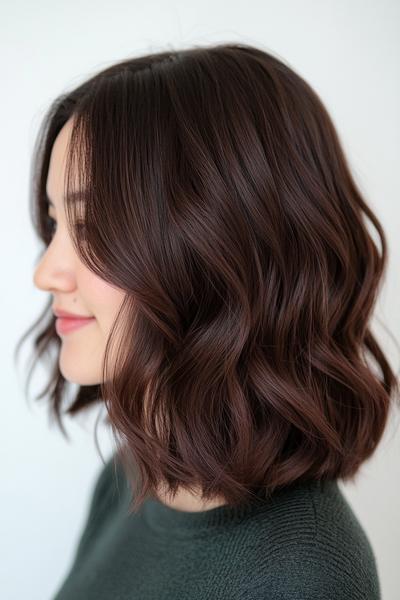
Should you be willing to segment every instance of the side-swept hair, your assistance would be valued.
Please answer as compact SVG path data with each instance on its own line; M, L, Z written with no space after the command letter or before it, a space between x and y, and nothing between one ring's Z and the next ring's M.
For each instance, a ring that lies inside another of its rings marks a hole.
M173 497L179 488L200 489L204 501L221 496L234 507L298 481L354 478L362 463L373 454L384 432L400 384L369 326L387 263L387 243L381 223L366 202L353 179L332 120L317 93L283 61L261 49L237 42L132 57L108 67L54 101L46 114L34 150L31 191L33 224L46 250L52 235L47 213L46 184L51 151L56 136L70 117L73 123L66 170L75 165L83 202L69 202L70 176L66 175L66 212L73 243L82 261L99 277L127 293L107 343L100 384L79 387L68 409L61 413L68 386L58 367L59 340L49 305L19 343L37 326L33 367L45 352L53 358L48 384L38 398L50 398L50 412L64 432L60 413L73 415L95 403L103 403L133 492L133 511L165 484ZM109 367L107 358L116 330L120 335L116 360ZM367 229L366 216L379 235L380 249ZM79 231L73 225L84 222Z

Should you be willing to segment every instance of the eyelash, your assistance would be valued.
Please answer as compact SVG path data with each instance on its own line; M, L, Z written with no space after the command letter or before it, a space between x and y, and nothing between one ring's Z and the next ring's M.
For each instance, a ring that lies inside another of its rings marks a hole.
M47 220L47 226L52 238L54 234L54 232L52 229L52 227L56 225L57 222L49 215L48 214L46 218Z
M47 215L47 227L52 239L54 235L54 232L53 227L57 225L57 221L49 215ZM78 231L82 232L83 231L85 227L83 223L76 223L75 227L77 231Z

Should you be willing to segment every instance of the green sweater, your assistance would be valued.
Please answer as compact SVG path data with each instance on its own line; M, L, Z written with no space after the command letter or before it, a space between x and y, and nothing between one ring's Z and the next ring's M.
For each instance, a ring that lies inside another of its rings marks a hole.
M155 499L147 499L137 514L129 513L130 490L121 465L111 457L102 469L95 485L85 526L68 572L53 600L266 600L377 600L381 598L376 562L370 541L335 480L326 483L312 482L297 484L275 492L269 501L264 500L250 507L238 509L222 506L202 512L184 512L169 507Z

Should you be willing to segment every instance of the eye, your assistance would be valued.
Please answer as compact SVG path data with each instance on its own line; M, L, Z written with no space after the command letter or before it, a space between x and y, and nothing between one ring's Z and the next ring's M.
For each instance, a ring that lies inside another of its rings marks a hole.
M50 236L52 239L54 235L57 222L49 215L47 215L46 218L46 229L50 235Z
M55 232L57 224L57 221L49 215L47 213L46 218L46 229L49 234L51 239L54 237ZM75 229L77 230L79 234L82 234L85 230L85 226L83 222L77 222L75 225Z

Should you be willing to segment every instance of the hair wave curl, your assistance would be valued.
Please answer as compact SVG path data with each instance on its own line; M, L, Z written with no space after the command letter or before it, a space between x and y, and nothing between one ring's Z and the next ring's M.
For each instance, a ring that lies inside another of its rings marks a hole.
M59 339L49 304L21 341L36 328L34 365L45 352L53 357L49 382L38 398L51 398L50 411L64 432L60 413L73 415L99 401L104 404L133 493L134 510L164 482L173 496L179 487L200 488L204 501L221 495L232 506L249 502L254 494L270 495L275 489L306 479L354 478L362 463L372 455L382 437L399 383L368 325L387 264L387 243L381 223L363 198L351 174L333 122L318 95L302 77L280 59L263 50L243 44L229 43L131 57L108 67L54 101L45 116L35 147L31 189L33 225L46 249L52 239L47 216L46 182L53 140L70 117L74 122L67 160L67 172L76 165L85 203L67 203L66 207L74 245L84 263L97 275L127 294L108 342L103 365L103 381L97 385L80 386L69 408L61 413L67 385L58 367ZM121 335L116 363L108 367L107 356L117 328ZM366 216L380 237L380 250L368 231ZM73 228L83 205L84 233Z

